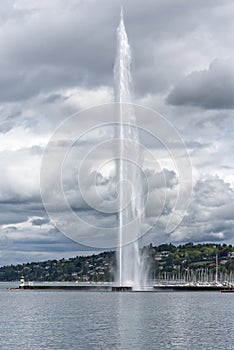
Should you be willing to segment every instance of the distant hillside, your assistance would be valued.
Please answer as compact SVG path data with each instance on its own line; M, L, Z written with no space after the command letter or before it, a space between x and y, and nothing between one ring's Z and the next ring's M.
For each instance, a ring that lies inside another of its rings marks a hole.
M216 254L218 257L218 271L220 280L234 280L234 246L223 244L199 244L187 243L187 244L176 246L172 244L164 244L157 246L150 245L141 249L147 260L147 266L149 266L149 279L167 279L178 280L180 279L192 281L212 281L215 279L216 267ZM78 256L74 258L57 260L50 260L42 262L35 262L17 265L5 266L0 268L0 281L16 281L23 275L27 281L113 281L116 270L116 262L115 253L112 251L90 256Z

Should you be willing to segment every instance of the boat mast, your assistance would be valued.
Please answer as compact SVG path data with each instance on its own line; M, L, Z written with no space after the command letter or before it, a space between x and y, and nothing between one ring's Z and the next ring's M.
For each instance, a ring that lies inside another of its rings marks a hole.
M216 254L216 268L215 279L215 283L218 284L218 254Z

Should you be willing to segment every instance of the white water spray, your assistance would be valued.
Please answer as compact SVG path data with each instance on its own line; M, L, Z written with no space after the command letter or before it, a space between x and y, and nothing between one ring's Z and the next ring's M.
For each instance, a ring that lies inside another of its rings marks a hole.
M131 85L132 81L131 74L131 52L125 28L122 7L121 9L120 23L117 32L117 48L114 72L115 84L115 101L119 103L119 119L120 123L117 130L117 134L120 140L119 144L120 150L120 158L117 164L117 168L119 187L119 248L117 253L118 271L118 276L117 281L120 286L130 286L134 289L141 289L145 284L146 275L144 269L143 257L139 250L138 241L141 231L141 223L143 211L143 197L141 167L141 154L140 150L138 129L135 127L136 121L131 95Z

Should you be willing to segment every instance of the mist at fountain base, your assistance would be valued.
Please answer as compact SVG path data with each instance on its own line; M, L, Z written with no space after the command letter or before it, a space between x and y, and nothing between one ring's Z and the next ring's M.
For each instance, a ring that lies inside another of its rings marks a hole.
M115 280L116 281L115 285L121 288L122 287L130 288L135 291L140 290L146 290L148 287L148 283L147 278L148 274L149 266L147 262L147 257L145 253L139 249L138 240L127 245L121 247L117 252L117 257L120 261L121 258L121 266L118 267L121 268L121 272L119 269L117 272ZM119 257L120 253L123 256Z

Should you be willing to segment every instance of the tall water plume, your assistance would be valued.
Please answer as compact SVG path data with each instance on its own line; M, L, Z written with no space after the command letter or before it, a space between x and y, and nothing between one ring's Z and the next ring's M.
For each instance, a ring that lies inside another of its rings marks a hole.
M117 281L120 286L131 286L136 289L141 288L145 282L144 266L142 254L140 252L138 242L141 232L141 222L143 214L143 198L141 168L141 154L140 150L138 129L134 126L137 124L132 103L131 88L132 81L131 72L131 62L132 60L130 47L124 23L122 7L121 9L120 23L117 32L117 48L114 71L115 87L115 101L119 103L119 125L117 128L117 136L119 139L119 152L120 156L117 162L117 168L119 188L119 212L118 216L119 222L119 246L117 254L118 270L118 274Z

